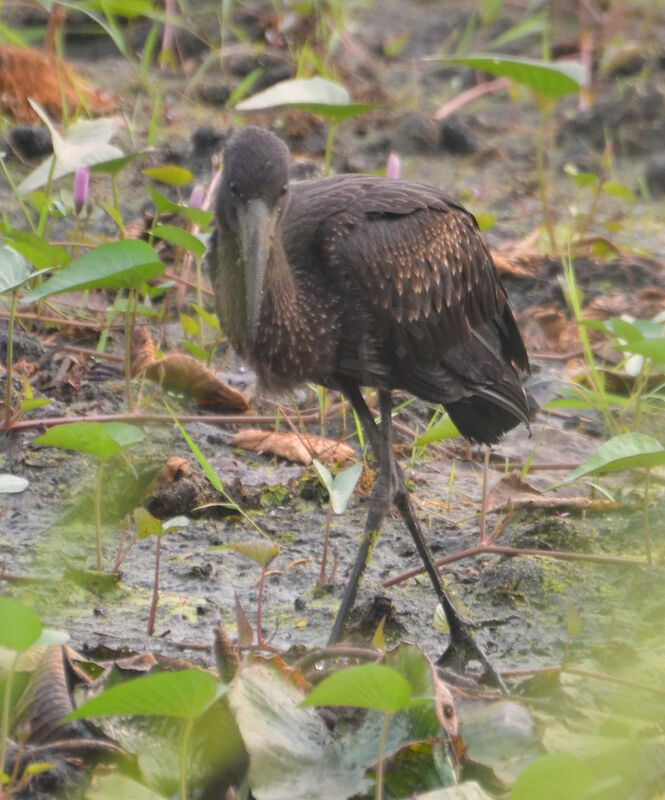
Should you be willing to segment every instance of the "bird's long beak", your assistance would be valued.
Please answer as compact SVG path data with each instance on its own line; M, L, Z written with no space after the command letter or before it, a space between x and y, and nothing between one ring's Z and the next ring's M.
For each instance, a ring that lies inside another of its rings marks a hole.
M264 289L264 282L276 220L275 215L262 199L255 198L249 201L245 207L239 212L238 217L241 245L245 271L245 288L246 292L248 335L249 343L254 344L257 335Z

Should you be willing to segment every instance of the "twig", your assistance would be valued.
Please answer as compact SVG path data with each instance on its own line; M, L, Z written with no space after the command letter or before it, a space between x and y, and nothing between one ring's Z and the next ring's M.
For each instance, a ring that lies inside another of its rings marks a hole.
M620 566L643 567L649 566L647 560L628 558L578 553L568 551L529 549L495 545L483 545L479 544L438 559L434 562L439 567L470 557L482 554L493 554L511 556L539 556L572 561L584 561L603 564ZM404 572L382 582L381 587L386 588L395 585L424 572L424 567L419 567Z
M480 83L462 92L454 98L439 108L434 115L434 120L442 120L456 112L461 108L470 103L488 94L506 89L510 86L510 82L508 78L503 77Z
M501 670L501 676L507 678L514 678L525 677L532 674L565 673L617 684L649 692L665 697L665 689L661 689L653 686L638 682L628 680L593 671L575 667L563 666L552 666L548 667L536 667L528 669Z
M121 413L117 414L93 414L82 417L67 416L63 417L39 418L19 421L11 424L7 430L11 431L28 430L35 428L47 428L57 425L81 420L99 422L141 422L172 423L174 418L169 415L161 414L131 413ZM228 415L182 415L177 418L182 423L204 422L209 424L252 425L260 424L274 425L277 417L273 415L230 414ZM301 414L300 419L307 422L317 422L319 418L319 413L317 409L307 415ZM339 410L341 404L327 408L326 416L331 415ZM1 425L0 430L5 428Z

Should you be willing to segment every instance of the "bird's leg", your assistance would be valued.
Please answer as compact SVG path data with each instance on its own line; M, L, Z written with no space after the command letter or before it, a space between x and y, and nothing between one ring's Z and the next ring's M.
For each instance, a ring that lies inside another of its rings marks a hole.
M402 471L392 453L392 435L383 435L383 424L388 425L392 433L390 396L387 392L387 409L381 404L381 432L378 428L357 386L349 386L344 389L348 395L375 452L380 453L387 440L390 445L389 459L392 481L392 499L408 529L446 617L450 632L450 644L437 663L443 666L450 666L460 672L468 661L476 658L483 667L488 681L505 691L505 685L493 666L475 640L472 623L464 619L447 593L430 549L416 518ZM340 621L341 607L334 628L340 636L345 619ZM380 468L385 462L379 457ZM384 393L379 393L382 400ZM350 611L350 605L345 614Z
M391 407L389 392L380 392L381 426L380 431L370 414L371 426L366 432L379 461L379 471L370 496L370 506L362 540L329 638L329 645L337 643L341 637L348 617L355 602L357 591L385 518L390 508L394 491L393 480L393 469ZM358 390L363 406L367 408ZM357 406L352 397L352 404Z

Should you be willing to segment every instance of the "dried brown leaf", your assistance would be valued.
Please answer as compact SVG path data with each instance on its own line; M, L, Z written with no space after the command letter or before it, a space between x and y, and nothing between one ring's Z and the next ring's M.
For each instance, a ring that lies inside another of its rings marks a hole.
M153 340L149 332L146 328L141 328L137 330L133 340L132 347L131 371L132 377L136 377L144 373L146 369L157 361L156 348Z
M639 319L649 319L660 313L665 305L665 290L658 287L646 287L636 293L630 292L617 292L610 294L602 294L593 299L583 310L583 317L590 319L605 319L624 314L628 314Z
M135 338L132 360L132 375L137 376L142 374L169 389L182 392L196 399L201 406L223 406L244 412L249 409L249 404L243 395L223 381L203 364L189 354L168 354L157 360L154 344L148 332L143 328Z
M64 101L70 111L83 105L96 113L103 114L113 110L117 104L117 99L84 83L64 60L34 49L23 48L11 45L1 45L0 50L0 107L20 122L33 122L38 120L37 115L28 102L28 97L38 104L51 116L61 116Z
M603 498L576 497L551 495L547 497L526 482L522 480L518 471L513 471L499 480L489 495L488 508L490 512L495 512L518 508L551 509L571 509L604 510L617 508L619 504Z
M254 638L254 634L252 626L242 606L238 593L235 591L235 611L237 630L237 640L239 646L250 646Z
M342 464L354 457L354 451L349 445L333 440L314 435L302 435L290 432L272 432L259 429L247 429L238 432L232 441L232 445L257 452L265 452L280 456L290 461L309 465L314 457L326 463L335 463Z
M188 459L178 456L170 457L160 473L167 482L172 483L179 478L182 474L190 471L190 462Z
M522 326L521 331L525 328L528 335L528 344L532 349L545 350L557 352L567 352L580 346L577 327L565 313L554 304L546 306L538 306L528 309L522 317L530 322L533 326Z

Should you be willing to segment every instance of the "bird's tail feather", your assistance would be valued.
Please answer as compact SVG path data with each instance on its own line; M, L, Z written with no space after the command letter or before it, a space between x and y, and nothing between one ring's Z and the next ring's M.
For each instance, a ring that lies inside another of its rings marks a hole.
M478 387L476 392L453 402L445 403L445 407L460 433L469 440L487 444L495 443L507 432L523 421L529 427L529 411L527 399L516 377L492 385Z

